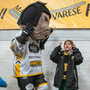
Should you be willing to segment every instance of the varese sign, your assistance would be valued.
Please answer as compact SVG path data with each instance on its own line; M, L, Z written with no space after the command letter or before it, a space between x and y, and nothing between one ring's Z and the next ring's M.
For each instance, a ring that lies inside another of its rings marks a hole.
M82 28L86 29L90 29L90 0L66 0L68 1L64 0L40 0L43 2L47 2L47 6L50 10L52 16L50 24L51 27L59 29L84 29ZM36 0L3 0L2 2L1 0L0 7L0 30L15 29L19 29L18 24L17 26L17 21L19 18L21 13L26 6L32 3L38 1Z

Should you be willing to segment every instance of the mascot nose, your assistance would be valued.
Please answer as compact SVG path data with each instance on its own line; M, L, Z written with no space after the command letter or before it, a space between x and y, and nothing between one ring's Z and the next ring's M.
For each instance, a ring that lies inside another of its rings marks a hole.
M53 28L50 28L50 33L54 32L53 31ZM45 36L45 37L46 38L48 35Z

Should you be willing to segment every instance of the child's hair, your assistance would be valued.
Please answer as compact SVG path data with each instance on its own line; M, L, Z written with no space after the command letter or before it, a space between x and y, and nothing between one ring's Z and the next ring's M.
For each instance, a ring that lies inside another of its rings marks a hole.
M64 42L64 46L67 41L71 43L72 46L74 44L72 40L67 40Z

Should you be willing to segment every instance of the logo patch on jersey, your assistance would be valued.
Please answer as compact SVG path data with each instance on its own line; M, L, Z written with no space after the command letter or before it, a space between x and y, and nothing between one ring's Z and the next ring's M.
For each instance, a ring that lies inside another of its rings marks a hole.
M36 67L37 66L41 66L42 64L42 62L40 61L31 61L30 64L30 66Z
M29 51L34 53L38 53L39 49L39 47L33 43L31 44L29 44Z

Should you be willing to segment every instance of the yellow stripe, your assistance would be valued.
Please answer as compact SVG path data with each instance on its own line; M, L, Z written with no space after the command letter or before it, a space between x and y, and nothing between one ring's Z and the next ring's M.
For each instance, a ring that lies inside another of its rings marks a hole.
M18 75L16 76L10 75L15 78L18 77L22 77L33 76L41 74L43 74L43 72L41 72L39 73L27 75Z
M64 71L67 71L67 63L64 63Z
M64 55L70 55L68 53L64 53Z
M14 49L13 42L12 40L11 47L13 49Z
M21 50L21 53L19 55L15 53L14 52L15 56L21 56L23 52ZM14 51L14 47L13 42L12 40L11 47Z
M66 75L63 75L63 79L66 79Z
M14 52L15 56L21 56L23 52L21 50L21 53L19 55L15 53Z
M20 60L21 62L21 56L23 52L22 52L17 56L17 60Z
M15 66L15 70L16 76L20 76L20 64L18 62Z
M67 78L62 78L65 79Z
M64 79L66 76L67 75L63 75Z
M45 85L49 83L43 83L39 85L39 87Z
M16 76L20 76L20 64L18 62L15 66L15 72ZM17 56L17 61L20 60L21 62L21 58L22 52Z

